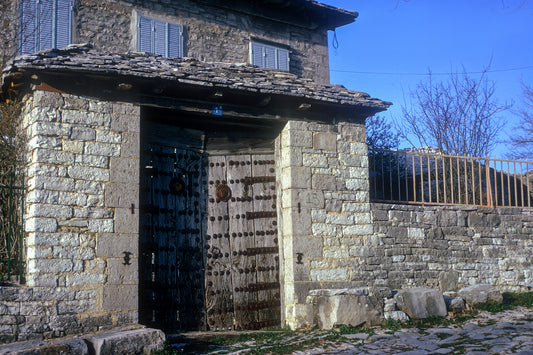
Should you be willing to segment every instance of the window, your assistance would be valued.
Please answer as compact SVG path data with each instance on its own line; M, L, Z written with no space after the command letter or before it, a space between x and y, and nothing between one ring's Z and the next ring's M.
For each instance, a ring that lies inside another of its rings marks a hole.
M251 64L266 68L272 68L282 70L289 71L289 51L290 50L275 46L252 41L250 44L250 50Z
M161 21L142 16L138 16L138 23L137 50L143 52L155 53L167 57L183 57L183 30L182 26Z
M19 54L25 54L52 48L61 48L72 43L73 13L73 0L22 0L20 8L19 37Z

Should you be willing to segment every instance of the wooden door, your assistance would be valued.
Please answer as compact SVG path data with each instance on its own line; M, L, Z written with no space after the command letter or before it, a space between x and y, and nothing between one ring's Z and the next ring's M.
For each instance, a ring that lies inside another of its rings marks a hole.
M142 159L141 204L140 263L140 321L144 324L169 331L205 329L204 278L204 251L205 185L204 180L206 173L203 165L202 154L196 150L153 144L148 144L145 148Z
M208 215L206 237L206 307L208 328L212 330L257 329L280 325L280 303L278 245L278 232L277 228L274 160L273 155L231 155L209 156L208 161Z

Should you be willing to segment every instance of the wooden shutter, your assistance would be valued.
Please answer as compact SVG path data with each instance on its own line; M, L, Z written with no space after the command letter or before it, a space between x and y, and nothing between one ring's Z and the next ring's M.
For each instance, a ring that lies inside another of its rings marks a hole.
M55 14L53 1L49 0L37 0L37 23L38 27L37 34L37 46L36 50L38 51L51 48L53 47L53 37L54 33L53 29L54 21Z
M265 46L265 67L268 68L272 68L277 69L276 62L276 48L269 46Z
M22 0L20 9L19 38L19 53L22 54L33 53L36 48L36 34L37 12L37 5L36 0Z
M167 29L167 24L164 22L156 20L153 20L154 41L153 50L154 53L164 56L167 56L167 35L166 37Z
M138 46L137 50L141 52L152 52L152 20L143 16L139 16L138 21Z
M183 43L182 26L177 25L141 16L139 16L138 25L138 51L158 54L167 57L183 57Z
M260 67L270 68L282 70L289 71L289 50L277 47L255 42L251 42L251 64L256 65Z
M55 15L56 24L55 27L55 48L62 48L72 43L72 35L73 13L73 0L57 0Z
M251 43L251 64L261 67L265 66L263 59L264 59L263 51L264 45L258 43L252 42Z
M289 51L285 49L278 48L277 51L277 60L278 66L277 68L281 70L289 71L290 68L289 63Z
M168 24L167 31L168 29L168 57L183 57L183 30L182 26L177 25L173 24Z

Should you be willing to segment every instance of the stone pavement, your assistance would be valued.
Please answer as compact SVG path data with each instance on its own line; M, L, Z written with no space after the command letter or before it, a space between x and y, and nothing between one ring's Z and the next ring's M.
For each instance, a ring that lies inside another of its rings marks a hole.
M378 328L374 328L374 334L360 333L340 335L331 331L313 331L301 333L289 333L289 335L263 341L257 340L251 340L229 346L209 346L201 350L183 349L187 353L244 354L298 354L302 355L325 354L393 354L414 355L437 354L533 354L533 309L519 307L514 309L495 314L482 311L474 318L461 324L456 324L446 327L436 327L424 329L413 328L394 331Z

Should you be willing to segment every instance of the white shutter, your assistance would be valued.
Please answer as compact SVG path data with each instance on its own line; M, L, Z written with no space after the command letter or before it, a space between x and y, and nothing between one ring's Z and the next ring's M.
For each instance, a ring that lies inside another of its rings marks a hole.
M289 58L289 51L285 49L278 48L277 52L278 63L278 67L276 68L282 70L286 71L289 71L290 67Z
M265 66L266 68L270 68L277 69L276 63L277 59L276 52L276 48L269 46L265 46Z
M143 16L139 16L138 21L138 43L137 50L141 52L152 52L152 20Z
M289 58L289 50L282 48L265 44L254 42L250 42L250 50L251 64L256 65L260 67L277 69L286 71L290 71Z
M55 20L55 16L54 5L52 0L38 0L37 7L37 14L38 12L37 21L38 28L37 33L37 50L42 50L52 48L54 47L54 43L53 39L54 33L53 28Z
M167 56L167 24L164 22L156 20L153 20L153 27L154 33L153 40L154 38L153 47L153 52L163 56Z
M264 61L264 57L263 50L264 46L258 43L252 42L251 43L251 64L261 67L265 67Z
M182 26L172 24L168 24L168 57L183 57L183 30Z
M57 0L56 11L56 15L55 17L56 21L55 30L55 48L62 48L72 43L72 36L73 14L73 0Z
M36 0L22 0L20 8L19 33L19 54L26 54L35 52L36 48L36 34L37 12L37 7Z

